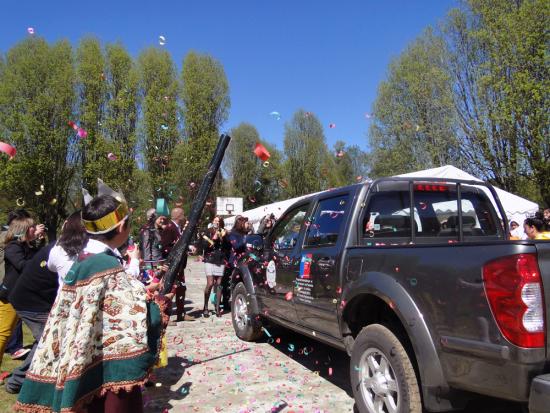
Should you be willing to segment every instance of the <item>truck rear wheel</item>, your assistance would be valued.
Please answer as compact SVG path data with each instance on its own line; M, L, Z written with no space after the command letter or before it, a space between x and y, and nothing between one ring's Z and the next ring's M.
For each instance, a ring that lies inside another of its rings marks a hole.
M235 333L241 339L245 341L255 341L262 335L261 328L261 322L256 319L256 315L252 314L251 315L247 291L245 285L240 281L235 287L232 294L232 321Z
M378 324L373 324L363 328L356 338L352 352L350 373L354 397L357 407L361 413L421 413L422 409L420 394L418 383L412 363L403 345L394 333L385 326Z

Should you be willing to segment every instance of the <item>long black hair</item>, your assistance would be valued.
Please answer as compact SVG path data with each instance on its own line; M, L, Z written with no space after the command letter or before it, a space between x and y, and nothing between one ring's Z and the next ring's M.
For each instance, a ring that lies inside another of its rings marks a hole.
M68 256L77 256L83 249L85 247L88 240L88 236L82 223L80 211L76 211L68 217L64 224L59 238L57 244L62 247Z

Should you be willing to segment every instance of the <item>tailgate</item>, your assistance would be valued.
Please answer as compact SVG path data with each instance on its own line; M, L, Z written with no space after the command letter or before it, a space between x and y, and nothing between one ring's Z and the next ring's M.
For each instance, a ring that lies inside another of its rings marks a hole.
M539 268L541 272L542 282L543 282L545 306L546 306L545 312L546 324L546 358L550 360L550 241L535 241L535 245L537 250Z

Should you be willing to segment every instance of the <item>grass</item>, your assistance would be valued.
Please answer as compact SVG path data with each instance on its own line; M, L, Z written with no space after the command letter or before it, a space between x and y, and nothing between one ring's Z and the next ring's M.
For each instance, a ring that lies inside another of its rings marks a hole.
M17 395L13 395L6 392L3 384L0 389L0 413L11 413L13 404L17 401ZM12 360L9 355L5 355L2 360L1 367L1 371L11 371L21 364L23 362L19 360ZM34 340L30 331L24 323L23 325L23 337L24 345L27 346L32 345Z

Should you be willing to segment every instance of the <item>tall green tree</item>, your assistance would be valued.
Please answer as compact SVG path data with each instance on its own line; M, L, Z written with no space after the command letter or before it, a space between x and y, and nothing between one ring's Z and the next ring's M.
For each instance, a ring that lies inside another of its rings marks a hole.
M450 13L443 28L448 52L446 60L453 83L455 105L458 115L462 155L477 172L494 183L512 192L525 193L525 180L533 182L540 189L540 197L546 205L550 205L550 143L548 101L550 94L550 67L548 63L550 36L550 2L543 0L470 0L463 3L463 7Z
M182 111L184 126L185 144L182 148L182 154L184 161L178 163L183 167L178 171L179 178L176 182L183 186L191 182L200 182L206 170L218 141L220 127L227 119L230 107L229 86L223 67L220 62L208 55L195 52L189 52L184 59L181 75L181 96L183 103Z
M171 57L167 51L156 48L150 48L143 51L138 58L138 63L140 79L140 90L142 102L143 122L143 132L142 145L146 166L151 178L151 184L154 189L154 196L168 198L170 194L168 177L174 164L172 155L179 139L179 134L177 113L178 107L178 86L175 66Z
M337 181L338 186L350 185L367 178L368 172L368 159L367 154L356 145L347 145L342 141L337 141L334 146L334 154L330 154L333 160L334 168L331 173Z
M455 130L455 113L452 96L451 80L443 58L445 50L443 40L428 29L417 39L397 58L392 61L389 67L387 79L380 83L374 107L375 118L370 129L371 173L374 177L392 175L424 168L441 166L448 163L459 164L458 147Z
M226 155L225 167L230 184L229 189L233 195L243 197L245 210L251 208L276 201L280 198L284 185L282 181L281 154L277 149L261 139L257 130L254 126L248 123L241 123L230 131L232 139ZM264 145L270 154L269 163L264 163L252 153L257 142Z
M313 114L300 109L296 112L291 120L285 126L284 151L286 158L285 167L288 181L287 194L292 197L326 189L330 172L329 167L321 168L327 161L328 151L322 126L317 117Z
M0 156L0 192L3 198L15 200L37 214L40 221L45 223L49 230L50 235L54 235L61 221L72 207L69 199L70 189L79 165L79 143L67 125L67 121L71 119L76 102L75 94L76 78L72 49L68 42L62 40L49 46L43 38L33 37L20 42L7 52L0 74L0 129L2 133L2 139L16 146L17 154L15 158L8 161L5 156ZM16 208L15 202L11 207Z
M107 140L107 151L101 158L109 175L105 177L109 183L122 189L131 205L137 202L136 193L138 189L139 180L135 179L137 143L137 127L139 104L138 94L139 76L133 60L125 48L120 44L111 44L106 46L106 68L104 78L106 85L106 92L105 117L100 129ZM116 158L107 158L108 153L113 154Z
M77 87L79 108L78 115L71 120L87 131L87 136L81 138L82 154L81 158L82 162L82 186L88 188L95 188L97 178L107 178L103 175L105 168L103 160L106 156L105 152L107 148L105 137L102 132L102 124L105 118L107 90L105 79L105 57L98 39L90 37L81 41L76 52L78 83Z

